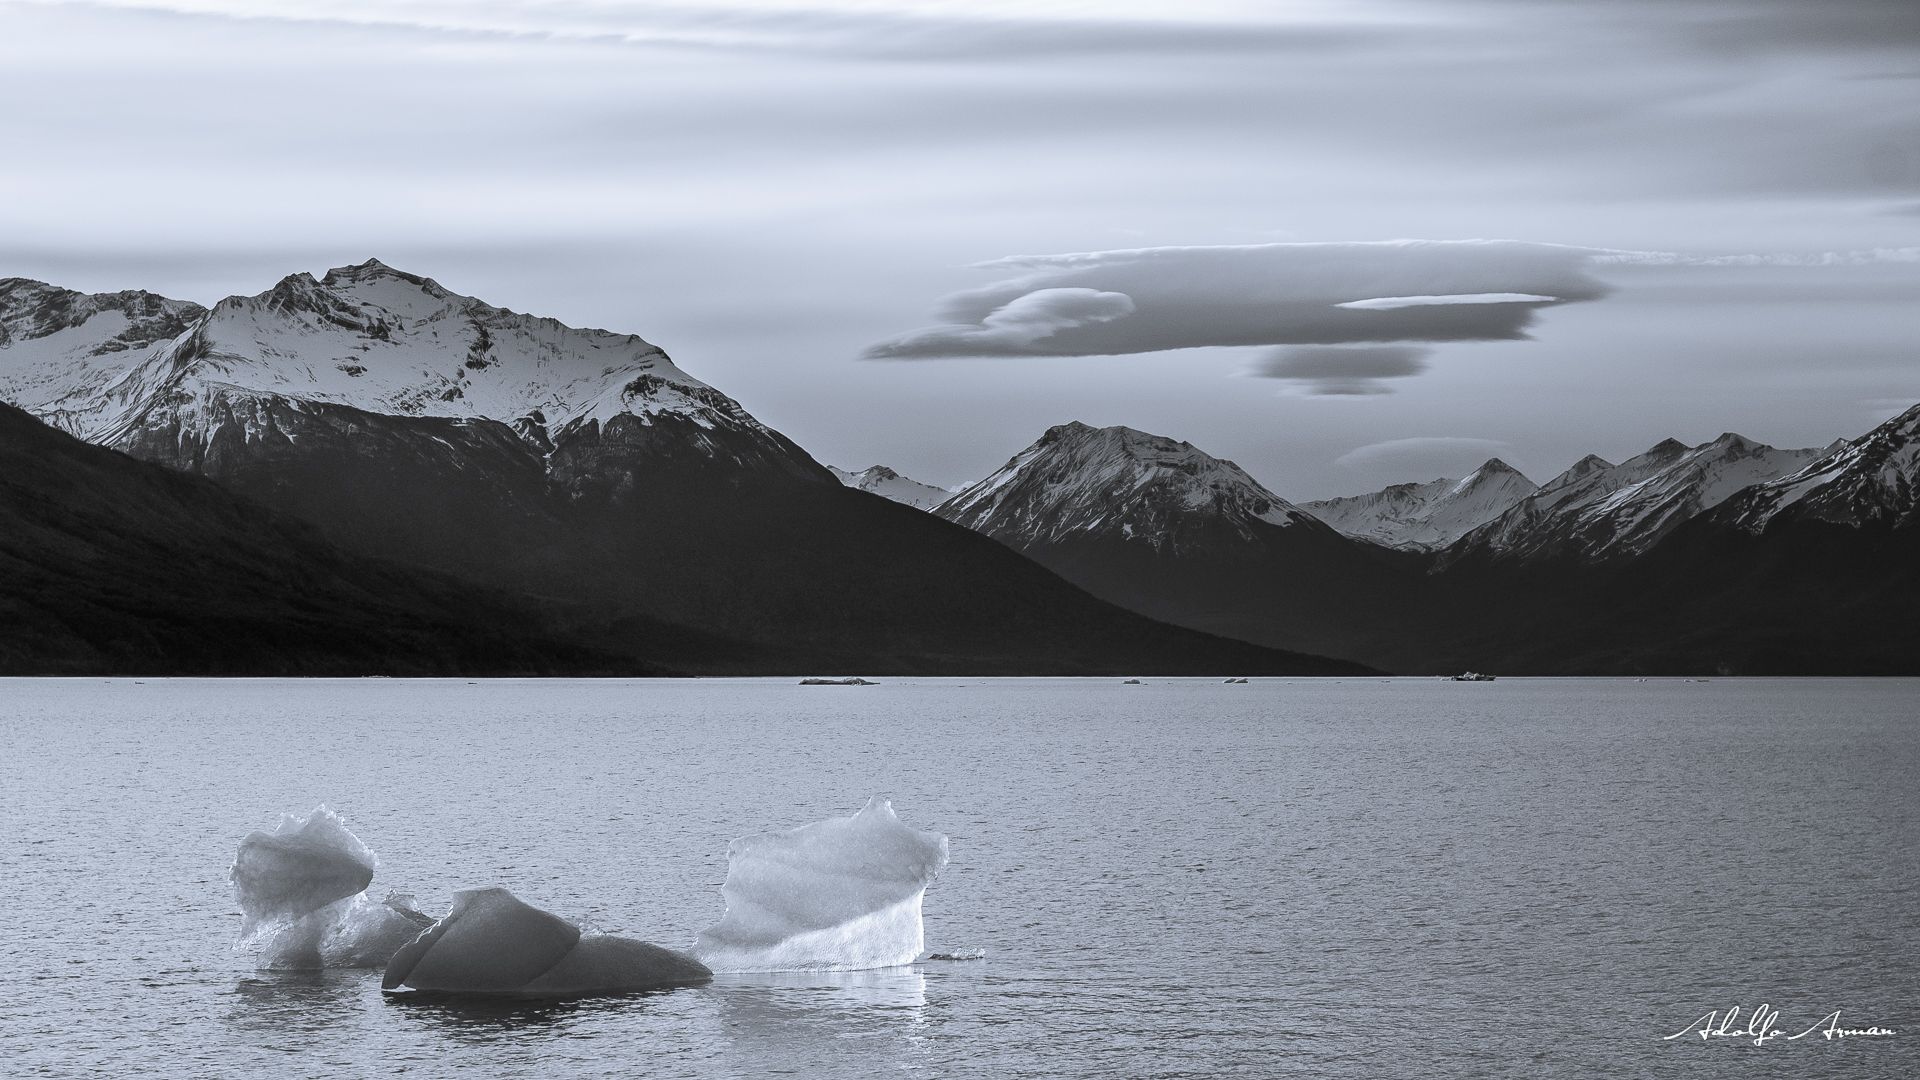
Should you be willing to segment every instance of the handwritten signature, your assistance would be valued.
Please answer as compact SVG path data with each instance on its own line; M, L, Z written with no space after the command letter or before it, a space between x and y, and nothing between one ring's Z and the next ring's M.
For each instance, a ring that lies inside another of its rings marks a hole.
M1662 1038L1667 1041L1695 1034L1705 1041L1717 1038L1748 1039L1756 1046L1763 1046L1776 1039L1792 1042L1819 1034L1824 1042L1853 1037L1888 1037L1896 1034L1895 1030L1875 1025L1855 1028L1841 1026L1841 1010L1836 1010L1795 1035L1778 1026L1780 1012L1763 1003L1746 1014L1746 1022L1741 1024L1743 1009L1738 1006L1707 1013L1682 1030Z

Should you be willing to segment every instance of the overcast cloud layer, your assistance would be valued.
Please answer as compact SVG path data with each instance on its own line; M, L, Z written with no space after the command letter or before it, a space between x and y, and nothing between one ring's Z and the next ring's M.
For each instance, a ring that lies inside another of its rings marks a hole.
M1206 445L1292 499L1342 494L1455 469L1451 439L1486 440L1529 475L1551 476L1588 451L1620 460L1669 435L1695 443L1730 428L1778 445L1820 445L1920 400L1915 319L1920 236L1920 5L1856 0L1356 0L1352 3L774 0L664 6L624 0L139 0L0 3L0 270L91 290L142 287L203 302L264 288L283 275L378 257L498 304L646 336L830 463L883 463L935 484L978 478L1055 422L1124 423ZM1010 252L1092 252L1007 260Z

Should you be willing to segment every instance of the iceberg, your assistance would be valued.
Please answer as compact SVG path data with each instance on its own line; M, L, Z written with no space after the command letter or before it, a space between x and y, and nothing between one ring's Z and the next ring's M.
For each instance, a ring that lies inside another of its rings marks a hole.
M413 908L412 897L396 893L377 903L364 895L377 867L377 856L348 829L338 814L323 806L301 819L286 814L275 831L256 830L241 840L229 875L243 916L239 947L255 953L259 968L274 970L305 970L332 967L381 967L400 948L434 921Z
M346 907L337 913L321 942L321 959L325 967L360 968L384 968L400 949L434 924L433 918L415 909L413 897L406 894L389 894L384 901L374 902L363 892L348 901Z
M721 921L699 934L692 954L716 973L868 969L910 964L923 949L922 901L925 890L949 861L945 835L914 830L901 823L887 800L874 798L852 817L829 819L796 829L745 836L728 845L729 870L721 891L728 907Z
M389 992L406 990L446 994L552 998L623 993L706 982L713 972L690 956L645 942L608 935L584 936L575 924L521 901L503 888L490 888L458 892L449 913L393 955L385 970L381 988Z
M243 916L242 937L253 937L267 929L296 922L337 902L363 892L371 882L377 861L373 852L347 830L341 818L323 805L304 818L285 815L273 833L258 829L241 839L230 875Z
M303 818L285 816L276 830L251 832L240 843L231 874L243 921L239 947L254 951L264 969L293 970L333 967L384 968L382 987L387 992L542 998L613 994L707 982L715 972L845 972L908 965L925 945L921 910L924 892L948 862L948 838L901 824L887 800L875 798L856 814L788 830L740 837L729 846L724 918L700 934L691 954L620 936L583 934L579 926L521 900L502 887L459 891L446 915L436 920L416 910L412 896L394 893L377 902L367 895L378 860L333 811L322 806Z
M242 915L240 947L257 952L262 968L287 969L326 967L321 947L351 908L351 901L370 885L377 861L375 855L346 828L340 817L324 806L301 819L286 814L275 831L255 830L241 840L229 875Z

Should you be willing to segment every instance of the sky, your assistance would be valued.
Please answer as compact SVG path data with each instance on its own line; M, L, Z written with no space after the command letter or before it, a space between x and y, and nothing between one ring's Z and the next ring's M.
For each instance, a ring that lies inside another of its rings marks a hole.
M0 3L0 271L94 292L136 287L204 303L373 257L501 306L645 337L829 464L884 464L926 482L952 486L985 476L1055 423L1129 424L1235 460L1281 496L1302 501L1465 472L1492 455L1543 481L1590 452L1618 461L1670 436L1697 444L1730 429L1777 446L1826 445L1920 402L1920 5L1906 0L1199 0L639 3L626 0L140 0Z

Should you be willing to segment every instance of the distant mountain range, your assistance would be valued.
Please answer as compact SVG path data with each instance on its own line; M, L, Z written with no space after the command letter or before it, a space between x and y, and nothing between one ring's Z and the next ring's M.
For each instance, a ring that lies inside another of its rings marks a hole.
M1618 466L1591 456L1539 488L1500 461L1490 461L1466 479L1393 486L1375 494L1294 506L1262 487L1238 467L1186 444L1121 427L1057 426L993 474L934 509L936 514L994 537L1098 595L1162 619L1252 641L1352 657L1394 671L1498 670L1549 673L1875 672L1920 670L1920 635L1906 611L1920 595L1912 589L1917 408L1859 439L1816 450L1776 450L1731 433L1693 448L1669 439Z
M1920 671L1915 510L1920 407L1859 438L1818 449L1774 449L1730 433L1692 448L1669 439L1618 465L1590 456L1541 486L1494 458L1466 477L1392 486L1367 495L1294 504L1194 445L1124 427L1059 424L988 477L953 493L882 468L832 470L643 339L517 314L371 260L203 307L142 292L83 294L24 279L0 279L0 398L27 410L0 415L0 560L10 571L0 588L0 671L1233 673L1448 672L1643 673Z
M847 489L805 451L636 336L570 328L453 293L431 280L371 261L315 276L296 273L256 296L231 297L207 308L141 293L86 295L14 278L0 282L0 395L75 437L213 482L267 519L303 521L302 543L258 561L304 562L333 551L348 584L386 567L409 567L434 602L396 590L382 599L423 626L461 608L445 590L467 588L475 631L517 621L530 638L526 650L502 649L472 670L941 673L1326 673L1363 671L1357 664L1279 652L1154 622L1094 598L996 543L907 507ZM291 621L284 635L247 641L206 634L142 654L140 670L301 670L461 668L462 664L377 651L321 656ZM91 587L65 544L29 547L37 619L0 628L0 653L15 670L122 670L120 653L77 644L67 651L24 645ZM167 548L142 534L147 494L99 526L128 541L101 569L145 584L154 611L177 606L175 625L201 625L195 563L142 555L191 545L187 533L170 530ZM23 535L86 537L61 489L26 483L0 488L0 509ZM15 423L2 433L23 477L57 445ZM266 567L255 591L258 612L302 605L295 580ZM89 462L131 493L151 488L156 473L112 454ZM268 639L287 656L262 659Z

